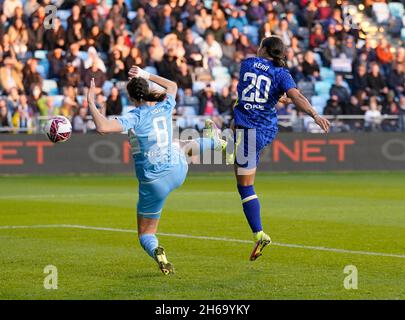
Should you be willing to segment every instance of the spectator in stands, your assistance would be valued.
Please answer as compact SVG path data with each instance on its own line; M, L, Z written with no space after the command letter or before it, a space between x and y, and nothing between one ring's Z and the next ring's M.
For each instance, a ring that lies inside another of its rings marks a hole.
M66 34L64 28L63 28L59 19L55 19L54 26L54 27L45 31L44 40L44 49L50 51L56 48L57 47L64 49L66 44L66 38L65 40ZM40 22L39 18L38 21Z
M151 43L154 37L152 30L150 28L146 22L140 24L137 30L135 31L134 36L135 39L134 44L139 48L142 50L146 50L147 46Z
M312 31L312 32L309 39L310 47L312 49L316 49L322 46L326 39L324 33L323 29L321 24L316 24Z
M167 52L168 53L164 55L162 62L157 65L157 69L160 75L170 80L175 81L176 77L177 73L178 75L179 70L176 53L174 49L173 48L169 48Z
M127 80L127 76L126 69L124 62L123 63L121 52L118 50L114 50L112 53L109 69L108 68L109 73L108 74L109 78L115 79L119 81L123 81Z
M293 36L293 34L289 28L289 25L287 19L281 19L279 23L278 28L275 29L274 33L280 37L282 37L281 38L286 46L290 46L291 44L291 40Z
M39 19L35 17L32 22L31 28L28 29L28 50L31 51L42 50L44 46L44 40L45 30L43 26L39 23Z
M179 73L177 76L176 83L177 81L178 88L184 90L188 89L192 89L193 84L192 79L188 66L185 62L184 62L180 64Z
M97 63L93 63L92 67L85 70L83 82L85 87L89 88L90 86L91 80L93 77L95 81L96 91L97 94L100 93L105 81L106 81L106 77L105 73L100 70Z
M304 61L302 65L303 71L304 76L311 80L313 79L317 80L320 79L320 70L319 66L314 57L314 53L311 51L307 51L304 56Z
M327 40L327 42L322 51L322 55L325 66L330 67L331 65L332 59L338 58L340 56L341 52L340 47L336 45L336 40L333 36L329 36Z
M158 0L149 0L145 7L145 11L148 17L150 18L153 25L153 29L156 30L158 29L158 21L161 8Z
M11 89L6 101L7 102L7 106L9 110L10 114L14 114L13 113L16 109L18 106L20 98L19 92L17 88L13 87Z
M143 58L141 54L141 51L136 47L132 47L134 48L131 48L130 54L126 57L124 62L125 66L126 74L127 74L132 66L136 65L142 68L145 67L144 59Z
M354 42L354 38L351 36L347 36L342 46L342 54L344 54L346 58L351 60L353 62L357 54L357 49Z
M390 70L390 66L394 59L394 57L391 51L391 48L389 44L385 38L381 38L379 45L377 46L375 50L377 58L380 63L382 70L383 74L386 76L389 74Z
M235 103L235 101L231 95L230 92L230 88L227 86L225 86L220 93L215 96L216 100L216 103L215 103L218 107L218 111L221 116L225 116L233 114L232 113L233 107Z
M81 107L76 112L73 118L72 124L72 128L74 132L86 133L88 129L87 124L87 109L83 107Z
M338 74L337 76L336 74L335 84L333 84L330 90L330 95L333 96L337 96L339 101L343 104L344 104L348 103L350 99L350 95L347 84L344 83L344 79L342 75Z
M15 19L15 21L13 25L9 27L8 33L10 40L10 41L13 45L13 49L16 54L19 55L24 56L27 51L28 47L27 45L29 40L28 36L28 32L26 27L21 18L17 18L19 19Z
M65 87L71 86L72 87L79 88L81 81L80 71L75 67L71 60L67 60L66 64L62 70L61 69L60 80L58 83L58 86L60 90Z
M141 24L146 23L148 27L152 30L153 30L153 24L151 21L150 17L145 14L145 10L142 6L137 9L137 13L135 17L132 21L131 26L131 30L134 32L138 29Z
M32 111L28 104L27 98L26 95L21 95L19 98L19 103L13 115L12 119L13 127L19 129L31 129L32 127Z
M211 26L212 22L212 18L211 15L209 15L207 10L204 8L202 8L199 13L195 18L195 25L194 27L196 32L200 34L200 35L204 35L207 29Z
M381 74L379 65L377 63L373 63L371 67L371 71L368 75L367 79L368 83L368 91L369 91L371 95L387 94L388 92L388 88L386 85L385 79L384 78Z
M251 23L258 26L264 21L266 13L264 9L261 5L259 1L260 0L252 0L249 4L247 11L247 17L250 23Z
M221 61L224 66L229 67L232 63L234 59L236 51L236 47L233 38L232 34L228 33L227 33L224 38L226 39L224 41L221 45L221 47L223 54Z
M236 49L237 51L242 53L245 57L248 57L256 54L257 51L255 46L251 43L249 39L245 34L241 34L240 38L239 36L239 41L237 41L236 45Z
M236 10L232 10L231 15L228 19L228 23L227 26L228 30L231 30L232 28L236 28L240 31L238 32L243 32L243 28L247 25L248 25L248 20L247 20L245 12L243 10L239 10L235 9Z
M61 77L63 70L65 67L65 61L63 55L63 50L60 48L55 48L51 53L50 51L48 55L49 67L49 77L51 78L55 78L59 79Z
M23 10L24 10L24 15L29 17L35 13L39 7L41 5L39 5L37 0L27 0L25 2Z
M330 99L328 101L323 113L325 115L330 115L335 116L344 114L343 113L343 104L339 102L339 97L336 95L331 95Z
M38 63L38 59L34 58L30 58L27 62L23 69L23 82L25 93L26 91L27 94L34 84L35 85L42 87L43 80L41 76L37 70Z
M72 28L68 29L66 37L66 41L68 45L73 44L71 43L76 43L80 46L80 50L84 50L87 42L85 36L84 31L82 28L82 23L80 22L75 22Z
M7 18L11 18L14 17L16 8L18 7L23 8L21 0L5 0L3 3L3 12Z
M398 63L396 63L389 77L388 78L388 85L391 90L393 90L396 96L400 96L404 94L405 94L405 75L404 64Z
M0 86L4 93L8 94L12 88L16 87L20 90L24 89L23 83L23 79L22 70L23 66L21 62L18 61L10 56L6 56L3 61L3 65L0 69Z
M11 128L12 126L11 114L9 112L5 102L4 99L0 99L0 130L1 128L0 133L6 133L10 131L8 130L3 130L6 128Z
M168 34L174 29L176 24L176 20L174 16L172 14L172 9L170 5L164 5L163 9L158 16L157 22L157 26L156 30L159 36L163 37Z
M357 68L356 73L355 71L354 78L352 84L352 90L354 94L356 94L360 91L366 91L368 87L368 78L367 69L365 64L360 64Z
M218 43L222 43L224 39L224 36L227 30L221 26L220 21L217 19L213 19L212 22L211 26L206 30L206 33L211 33L213 34L215 39Z
M123 108L121 100L121 97L118 88L114 86L113 88L112 86L111 92L106 102L106 116L108 116L121 115Z
M214 36L212 33L208 33L205 38L205 40L201 45L201 52L203 56L204 60L204 66L212 68L213 67L221 64L220 59L221 59L223 54L222 49L218 42L216 41L215 40Z
M377 102L377 98L374 96L370 98L369 107L370 105L369 110L368 109L365 113L365 126L366 130L374 131L378 131L380 128L382 120L381 110L381 106L379 106Z

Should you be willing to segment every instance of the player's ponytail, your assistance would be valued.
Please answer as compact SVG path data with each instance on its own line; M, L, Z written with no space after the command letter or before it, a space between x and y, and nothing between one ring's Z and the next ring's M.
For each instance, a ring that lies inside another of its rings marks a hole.
M286 49L282 39L276 36L271 36L264 39L263 40L260 47L264 48L267 54L273 61L276 66L281 67L285 67L287 66L286 59L286 55L285 53Z
M131 98L136 101L159 102L163 101L165 99L166 95L165 93L158 92L150 90L148 82L144 79L140 78L133 78L128 82L127 87L127 91L130 97Z

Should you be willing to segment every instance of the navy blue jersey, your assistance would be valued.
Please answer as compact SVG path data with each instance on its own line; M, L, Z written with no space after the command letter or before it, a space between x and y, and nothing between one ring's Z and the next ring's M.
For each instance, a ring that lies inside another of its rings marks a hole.
M297 87L287 68L276 67L271 60L259 57L252 57L246 59L241 62L240 77L237 89L238 93L238 100L235 106L234 111L235 125L240 127L262 129L277 128L277 114L275 106L283 94L292 88Z

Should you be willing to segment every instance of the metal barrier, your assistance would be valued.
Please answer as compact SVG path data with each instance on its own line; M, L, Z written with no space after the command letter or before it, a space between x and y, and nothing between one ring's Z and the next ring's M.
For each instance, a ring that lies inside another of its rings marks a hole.
M405 114L400 116L396 115L383 115L380 117L375 119L374 123L367 124L366 120L364 115L351 115L323 116L332 122L332 132L371 131L377 132L381 131L398 132L405 132ZM278 118L279 126L283 129L290 128L292 132L304 132L317 133L321 130L316 126L311 118L307 116L285 115L280 115ZM34 124L30 129L26 128L0 127L0 133L43 133L40 123L50 118L45 116L40 116L35 119ZM191 122L203 124L205 119L211 118L207 116L183 115L174 115L173 120L176 125L180 119L185 120L186 124ZM226 125L230 123L231 117L230 115L220 117ZM92 117L88 116L85 120L92 121ZM187 125L181 129L192 127ZM354 125L360 125L357 127Z

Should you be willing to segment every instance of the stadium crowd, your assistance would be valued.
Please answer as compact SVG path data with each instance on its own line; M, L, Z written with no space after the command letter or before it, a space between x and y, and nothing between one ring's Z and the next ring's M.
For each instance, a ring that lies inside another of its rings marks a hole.
M195 115L211 117L221 126L228 125L236 95L240 60L256 53L261 38L272 35L279 35L288 47L287 64L299 87L319 112L330 116L347 115L361 116L362 120L334 121L333 131L364 130L383 130L390 131L405 130L405 85L404 6L400 2L388 3L381 1L348 1L300 0L291 1L243 0L204 1L200 0L115 0L58 1L58 10L49 29L46 25L48 13L45 9L51 0L5 0L1 2L0 29L0 131L7 132L24 131L31 132L38 124L38 116L64 115L72 120L74 130L78 132L93 130L92 121L87 121L88 111L85 97L91 78L95 77L98 104L107 116L118 115L129 110L131 104L125 92L125 82L129 68L135 64L177 82L179 87L177 114L179 127L202 127ZM380 28L373 37L356 18L359 14L372 21ZM277 107L279 115L296 115L294 105L278 103ZM400 121L393 118L383 121L381 115L399 116ZM308 131L311 125L305 124L303 129Z

